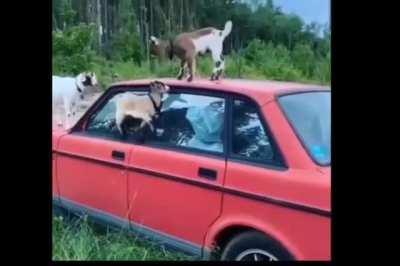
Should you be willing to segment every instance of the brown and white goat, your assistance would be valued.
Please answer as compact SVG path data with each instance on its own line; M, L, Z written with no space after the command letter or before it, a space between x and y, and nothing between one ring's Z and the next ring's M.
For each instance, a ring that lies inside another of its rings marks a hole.
M189 74L188 81L192 81L195 74L196 64L196 57L199 53L201 55L211 51L212 58L214 62L215 66L212 73L211 80L215 80L219 78L223 71L225 65L222 53L223 49L223 42L230 33L232 29L232 21L227 21L223 30L219 30L213 27L204 28L191 32L179 34L173 39L167 41L159 39L153 36L150 39L150 49L151 53L160 57L168 56L171 60L175 54L181 61L180 71L177 78L182 79L185 73L186 66L189 68Z
M153 132L154 130L152 123L153 118L158 116L162 105L163 95L169 91L169 86L159 81L155 81L150 84L150 92L146 95L140 95L130 92L126 92L117 96L115 100L116 102L116 114L115 112L116 125L121 134L125 136L125 131L122 126L125 119L129 117L135 119L141 120L140 125L134 130L137 131L143 128L147 124Z

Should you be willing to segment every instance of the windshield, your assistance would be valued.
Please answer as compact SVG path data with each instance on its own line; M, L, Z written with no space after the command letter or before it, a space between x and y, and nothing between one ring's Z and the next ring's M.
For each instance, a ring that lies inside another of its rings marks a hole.
M313 159L315 161L320 165L326 166L331 164L331 159L331 92L307 92L282 96L279 98L279 102L283 108L286 115L289 121L292 125L300 139Z

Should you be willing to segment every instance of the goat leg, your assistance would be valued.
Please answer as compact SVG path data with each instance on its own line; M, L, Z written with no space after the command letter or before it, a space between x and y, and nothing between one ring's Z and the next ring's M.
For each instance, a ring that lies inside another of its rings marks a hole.
M218 80L220 76L221 75L225 65L224 61L224 57L222 54L222 49L215 49L217 50L212 50L212 57L215 65L212 73L211 80Z
M218 69L216 76L216 80L219 80L221 75L223 71L221 68L219 71Z
M190 58L188 61L188 65L190 74L187 80L189 82L191 82L193 79L195 72L196 65L195 58Z
M185 73L185 71L186 61L181 61L181 64L179 73L177 77L178 80L181 80L183 77Z

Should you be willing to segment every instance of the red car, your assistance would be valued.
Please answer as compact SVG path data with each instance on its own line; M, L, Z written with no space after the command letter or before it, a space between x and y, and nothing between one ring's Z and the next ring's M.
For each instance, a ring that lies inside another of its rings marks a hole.
M53 205L73 212L84 213L98 221L114 226L125 227L132 231L159 241L164 245L206 259L249 261L266 260L331 260L331 225L330 114L330 88L304 84L265 81L229 80L216 81L198 80L190 83L168 79L159 79L170 86L170 92L163 102L161 113L154 121L155 131L145 135L145 141L137 141L134 133L122 138L115 125L115 95L129 91L141 94L147 93L150 80L140 80L123 82L112 85L89 109L71 130L52 130L52 156Z

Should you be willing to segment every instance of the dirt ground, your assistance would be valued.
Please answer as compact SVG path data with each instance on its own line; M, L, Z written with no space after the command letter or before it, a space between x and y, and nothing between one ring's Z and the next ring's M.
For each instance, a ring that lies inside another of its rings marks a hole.
M71 119L70 120L70 126L74 125L79 119L94 102L95 101L100 97L102 93L98 92L96 92L86 96L78 105L78 111L75 116ZM55 128L67 128L65 124L65 118L64 111L62 105L57 105L52 115L52 127ZM61 119L62 125L58 125L58 124Z

